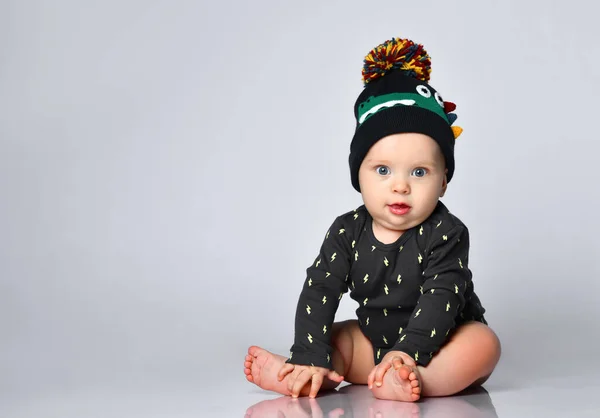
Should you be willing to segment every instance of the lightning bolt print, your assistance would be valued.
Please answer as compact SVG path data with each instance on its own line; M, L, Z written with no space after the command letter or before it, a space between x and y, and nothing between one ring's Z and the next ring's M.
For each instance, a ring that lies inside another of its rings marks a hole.
M326 334L327 330L327 328L325 324L323 327L323 334Z
M367 306L366 305L368 301L368 298L365 298L363 302L363 306Z
M461 270L463 268L463 264L461 259L460 258L458 259Z
M337 254L338 253L334 253L331 257L331 262L335 261Z
M366 324L368 327L370 319L369 316L366 320Z
M369 274L366 274L363 279L363 283L367 284L366 283L368 282Z
M352 242L352 249L354 249L356 242L354 239Z
M447 235L443 235L442 238L444 241L447 241L448 238Z
M384 261L383 259L384 264L386 267L389 266L389 262L387 258L388 257L384 257Z
M421 226L419 232L420 235L423 235L423 226Z
M399 251L400 253L403 249L403 246L400 246Z
M330 356L328 353L327 357L327 361L329 364L330 360Z
M383 340L386 345L388 344L388 341L386 337L384 336L383 335Z
M436 334L436 332L435 328L434 328L431 333L431 336L429 337L433 338Z
M326 272L325 278L327 278L332 274L330 272Z
M399 332L397 333L401 334L403 330L403 327L400 327L399 330Z
M339 235L343 234L345 231L345 229L343 228L339 230Z
M381 350L382 349L378 349L377 354L377 359L379 359L380 358Z
M384 291L387 296L389 293L389 289L386 283L384 286Z
M315 267L318 267L321 262L321 259L320 259L316 262Z
M312 345L313 342L313 338L311 334L309 332L307 335L307 338Z
M440 221L436 226L436 228L440 228L438 227L441 226L443 221L441 219Z
M400 273L397 278L397 283L400 284L402 280L401 277Z
M455 284L454 283L455 293L458 294L459 290L458 286Z
M433 294L435 290L436 289L431 289L431 293Z
M309 287L312 286L312 280L313 279L309 278L308 283Z
M423 294L423 288L424 287L420 286L420 293Z
M421 264L423 259L422 255L419 253L418 256L418 260L419 264Z
M449 311L451 307L450 302L447 302L446 308L446 312L447 312Z
M372 253L376 248L376 246L372 246Z
M386 316L387 318L388 312L386 308L385 307L383 310L384 316Z
M324 295L322 301L324 306L325 303L326 305L327 299L326 295L325 297Z
M311 313L311 308L308 304L306 307L307 314L310 315Z
M355 219L356 221L359 216L358 212L357 214L356 212L354 215L354 221Z
M355 251L355 261L357 261L359 257L359 255L358 251Z
M402 341L406 338L406 334L402 335L402 336L399 341L400 342L404 342Z
M415 354L415 361L418 361L419 357L419 353L417 351Z
M421 309L419 309L416 313L414 317L415 318L416 318L420 315L421 311Z

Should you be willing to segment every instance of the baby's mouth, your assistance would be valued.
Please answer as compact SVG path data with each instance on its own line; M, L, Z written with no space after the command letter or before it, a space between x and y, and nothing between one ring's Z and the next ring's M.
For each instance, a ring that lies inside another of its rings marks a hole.
M396 204L392 204L388 205L392 213L398 215L403 215L407 213L411 210L411 206L404 203L394 203Z

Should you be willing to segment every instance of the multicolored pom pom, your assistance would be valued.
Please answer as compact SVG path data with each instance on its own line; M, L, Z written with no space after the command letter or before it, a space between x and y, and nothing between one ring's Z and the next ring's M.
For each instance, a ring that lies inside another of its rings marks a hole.
M420 80L427 82L429 80L431 71L431 62L429 56L421 44L416 44L412 41L407 39L392 38L373 49L369 53L365 58L362 73L363 84L366 84L383 76L391 70L399 70L404 72L408 75Z

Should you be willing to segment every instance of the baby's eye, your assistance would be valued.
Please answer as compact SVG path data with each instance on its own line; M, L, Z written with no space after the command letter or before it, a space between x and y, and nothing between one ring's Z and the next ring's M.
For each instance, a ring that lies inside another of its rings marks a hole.
M386 166L378 166L376 169L377 173L380 175L385 176L389 174L390 174L390 169Z
M417 168L412 171L411 175L418 177L422 177L426 175L427 171L425 168Z

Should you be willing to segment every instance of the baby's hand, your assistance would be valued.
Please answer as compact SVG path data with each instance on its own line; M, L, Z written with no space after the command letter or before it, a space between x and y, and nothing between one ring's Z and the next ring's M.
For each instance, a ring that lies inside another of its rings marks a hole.
M336 372L326 368L301 365L297 365L286 363L282 367L278 373L277 377L280 382L289 374L287 385L292 397L296 398L300 395L300 390L312 379L311 389L309 395L310 398L315 398L323 382L324 377L336 382L341 383L343 380L343 376L341 376Z
M378 387L382 385L384 375L390 367L394 367L394 369L399 369L404 363L412 367L416 367L416 363L412 357L405 353L400 351L390 351L385 355L380 363L373 368L368 377L368 381L367 381L369 389L372 389L374 383Z

